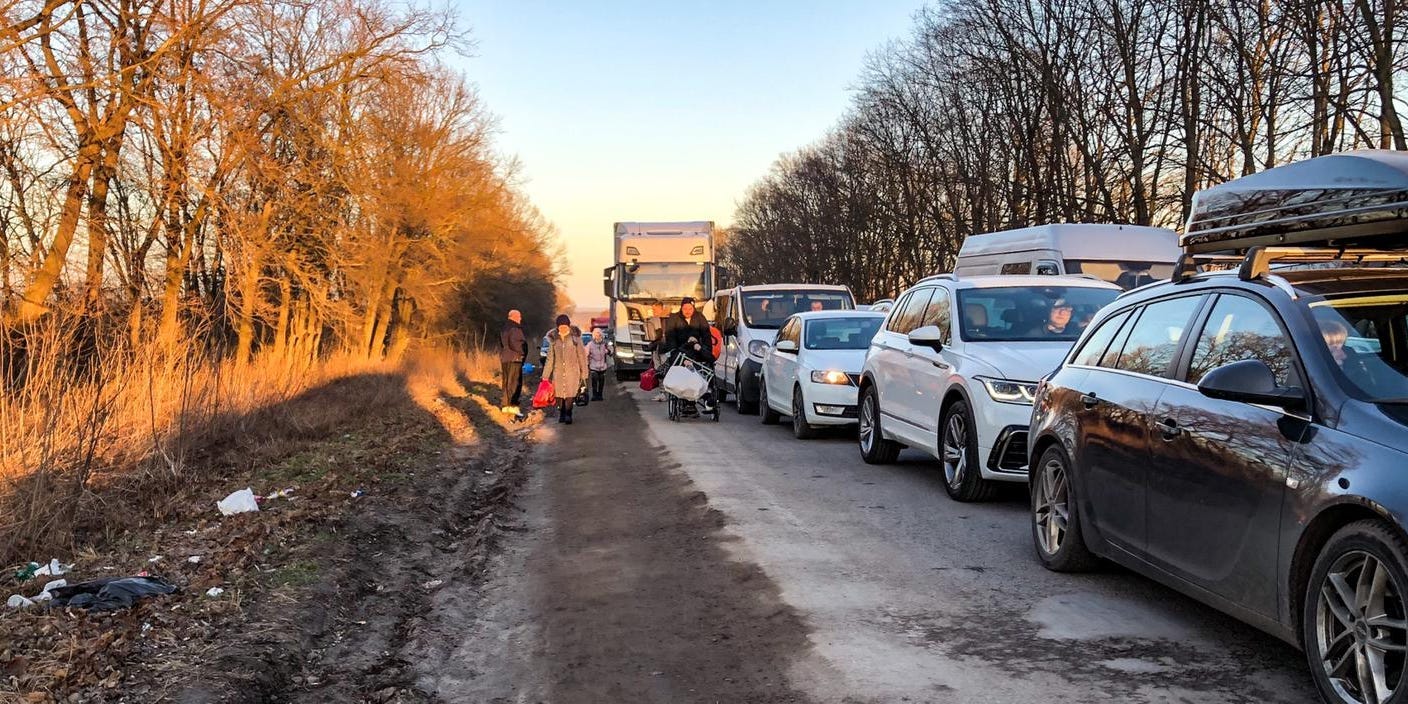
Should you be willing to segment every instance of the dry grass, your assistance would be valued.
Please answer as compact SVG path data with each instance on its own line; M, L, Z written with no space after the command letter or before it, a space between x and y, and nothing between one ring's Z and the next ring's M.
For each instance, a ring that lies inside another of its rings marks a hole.
M310 365L263 358L242 367L216 359L191 345L134 347L124 342L92 343L81 329L52 323L12 336L0 357L11 362L0 398L0 565L40 558L72 548L81 528L113 532L136 520L161 517L162 499L206 479L222 446L250 453L251 439L268 438L271 443L330 433L351 415L377 408L375 398L329 398L320 403L286 403L301 393L339 379L360 375L388 375L388 393L407 393L437 419L457 444L474 442L474 430L461 414L447 410L440 396L469 397L465 379L492 379L492 357L433 351L414 353L401 363L367 362L341 356ZM352 393L376 395L376 388L361 384Z

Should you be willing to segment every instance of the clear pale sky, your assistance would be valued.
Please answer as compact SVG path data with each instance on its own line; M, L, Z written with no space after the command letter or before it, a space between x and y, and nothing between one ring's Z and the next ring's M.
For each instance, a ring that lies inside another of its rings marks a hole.
M572 270L565 283L568 293L584 313L604 309L600 271L611 264L611 225L618 220L712 220L722 226L731 222L737 201L778 155L817 139L843 115L866 54L910 33L912 14L925 4L922 0L658 2L598 2L559 0L452 0L478 45L473 56L453 63L476 85L487 108L498 117L500 151L520 159L524 191L559 231Z

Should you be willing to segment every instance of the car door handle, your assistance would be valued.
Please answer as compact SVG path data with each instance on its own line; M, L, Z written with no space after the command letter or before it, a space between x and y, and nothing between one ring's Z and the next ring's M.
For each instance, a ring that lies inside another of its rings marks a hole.
M932 364L937 368L943 370L949 370L951 367L951 365L941 360L932 360Z
M1161 433L1164 440L1169 441L1173 440L1179 436L1184 430L1172 419L1165 419L1156 423L1155 426Z
M1101 400L1093 393L1086 393L1080 397L1080 399L1086 409L1093 409Z

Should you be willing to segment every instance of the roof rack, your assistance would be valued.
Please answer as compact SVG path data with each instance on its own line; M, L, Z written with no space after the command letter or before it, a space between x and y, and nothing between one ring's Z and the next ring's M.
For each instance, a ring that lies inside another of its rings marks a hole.
M1408 262L1408 251L1338 248L1284 247L1251 246L1242 254L1225 253L1212 255L1200 255L1182 254L1175 264L1172 281L1181 281L1209 268L1236 269L1241 280L1251 280L1269 273L1273 264L1298 264L1340 262L1359 264L1370 262Z
M923 283L936 280L958 280L957 275L951 272L943 273L927 276L919 280L917 283Z

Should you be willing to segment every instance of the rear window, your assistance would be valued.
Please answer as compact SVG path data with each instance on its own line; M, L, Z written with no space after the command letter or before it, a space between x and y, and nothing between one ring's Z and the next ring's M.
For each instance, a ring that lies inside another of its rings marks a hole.
M816 318L805 323L805 345L806 349L825 350L858 350L867 348L885 318L879 317Z

